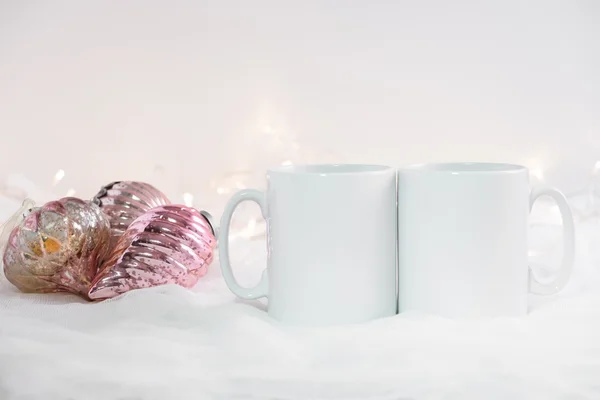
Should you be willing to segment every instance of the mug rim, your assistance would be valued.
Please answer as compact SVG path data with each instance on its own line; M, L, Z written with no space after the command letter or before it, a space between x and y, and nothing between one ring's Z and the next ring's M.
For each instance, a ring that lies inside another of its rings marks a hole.
M352 175L363 174L377 174L395 171L394 167L381 164L340 163L318 163L314 164L298 164L282 165L269 168L267 172L270 174L292 174L303 175L326 176Z
M399 168L400 173L401 172L441 173L462 174L483 174L500 173L504 174L509 173L518 173L527 171L527 167L517 164L489 162L435 162L433 163L428 163L414 164Z

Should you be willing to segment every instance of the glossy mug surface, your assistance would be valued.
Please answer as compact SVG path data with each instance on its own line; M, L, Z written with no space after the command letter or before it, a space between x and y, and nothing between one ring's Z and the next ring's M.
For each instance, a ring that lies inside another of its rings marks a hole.
M220 257L223 276L230 290L239 297L246 299L268 298L268 312L273 318L286 323L304 325L323 325L356 323L393 315L397 312L396 279L396 169L376 165L332 164L325 165L284 166L270 169L267 174L268 188L266 193L255 190L243 190L235 194L226 205L221 221ZM229 260L228 234L232 215L237 205L246 200L254 201L259 205L267 222L268 264L259 284L253 288L242 288L234 278Z
M484 163L445 163L419 165L398 169L398 248L399 282L398 287L399 311L417 310L449 317L516 316L526 314L528 309L528 293L551 294L561 290L569 279L574 259L574 230L572 214L565 197L556 189L545 186L536 186L530 189L528 169L519 165ZM532 206L537 198L544 195L554 198L562 215L564 248L561 268L556 278L548 284L539 283L530 272L528 264L528 217Z

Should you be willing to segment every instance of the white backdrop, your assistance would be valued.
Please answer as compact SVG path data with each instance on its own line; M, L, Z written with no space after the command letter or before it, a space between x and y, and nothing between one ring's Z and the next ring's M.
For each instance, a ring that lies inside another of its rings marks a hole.
M600 2L594 1L407 1L158 1L0 0L0 174L20 173L40 185L50 186L59 168L66 173L52 190L61 195L70 191L85 197L93 195L100 185L119 179L149 180L178 201L184 191L194 194L196 205L207 202L221 183L210 182L235 169L259 170L281 161L341 161L386 163L394 165L433 160L483 160L516 162L543 169L545 178L567 192L579 188L600 154ZM295 139L301 153L292 146L290 137Z
M481 160L525 163L567 193L582 187L600 156L600 0L392 1L158 0L0 0L0 192L0 221L18 206L19 187L40 202L46 194L92 196L101 185L117 179L145 179L165 191L175 202L193 194L195 205L214 212L234 188L262 183L256 176L231 171L262 171L271 163L318 161L374 162L394 165L437 160ZM236 302L221 278L218 259L192 292L175 285L131 292L123 298L92 305L71 296L21 294L5 280L0 280L0 399L31 398L148 399L253 398L429 398L598 399L600 368L600 216L584 219L578 211L576 264L570 284L555 298L533 298L528 318L463 323L409 314L346 329L294 331L273 324L256 304ZM548 275L552 260L558 260L560 230L549 209L539 215L530 248L532 267ZM235 268L242 284L255 284L266 261L265 243L240 240L231 245Z

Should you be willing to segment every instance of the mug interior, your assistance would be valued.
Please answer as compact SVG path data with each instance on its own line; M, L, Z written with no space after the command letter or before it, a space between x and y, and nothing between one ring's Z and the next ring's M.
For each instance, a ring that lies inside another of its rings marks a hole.
M368 173L372 173L388 171L392 169L392 167L382 165L368 164L306 164L304 165L289 165L274 167L269 169L269 172L284 173L307 174L347 174Z
M503 163L470 162L450 162L448 163L433 163L412 165L401 168L401 170L408 171L439 172L463 173L492 172L520 172L526 170L526 167L520 165Z

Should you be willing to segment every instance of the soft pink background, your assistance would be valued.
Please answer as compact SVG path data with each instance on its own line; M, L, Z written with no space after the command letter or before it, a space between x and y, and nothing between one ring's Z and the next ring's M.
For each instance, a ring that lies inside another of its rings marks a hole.
M18 173L61 195L72 189L80 196L92 196L100 185L116 179L137 179L150 181L181 202L184 191L193 194L195 205L221 204L235 187L259 184L261 179L244 175L223 180L233 170L259 171L282 161L342 161L387 163L393 165L436 160L484 160L517 162L544 169L544 178L568 192L580 188L600 154L600 3L593 1L501 1L493 2L425 0L420 2L392 1L142 1L0 1L0 175ZM57 169L65 170L64 178L51 188Z

